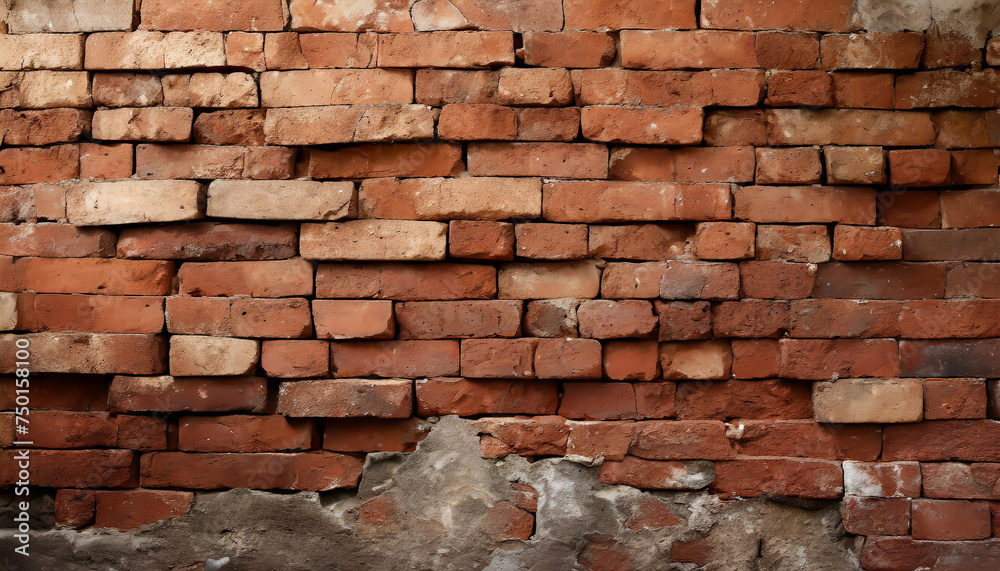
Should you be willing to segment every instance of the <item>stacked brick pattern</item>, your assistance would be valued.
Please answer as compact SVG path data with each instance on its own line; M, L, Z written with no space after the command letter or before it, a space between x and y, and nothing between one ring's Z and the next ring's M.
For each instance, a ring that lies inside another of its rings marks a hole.
M572 455L602 459L601 481L655 490L707 489L725 499L772 496L841 500L845 531L865 537L860 560L867 569L927 568L942 560L967 569L1000 557L1000 456L1000 406L995 378L1000 376L1000 201L996 147L1000 144L1000 44L973 45L964 37L933 32L866 32L851 1L741 0L528 0L500 3L464 1L142 0L67 0L68 11L35 0L12 2L0 42L0 272L0 408L14 411L14 340L32 341L32 484L56 489L59 525L131 528L188 511L194 491L233 488L320 490L357 487L366 452L413 450L438 415L478 418L483 457ZM509 539L530 536L532 510L529 501L500 508ZM3 452L2 484L17 479L12 450ZM11 444L13 412L0 415L0 442Z

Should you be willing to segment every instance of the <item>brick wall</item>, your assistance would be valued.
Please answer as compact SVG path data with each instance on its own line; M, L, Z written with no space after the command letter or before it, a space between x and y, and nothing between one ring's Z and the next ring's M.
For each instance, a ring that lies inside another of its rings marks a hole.
M985 43L931 22L918 31L868 31L866 15L852 0L572 0L468 1L145 0L133 11L133 0L18 0L10 3L0 49L0 396L0 484L14 484L15 342L31 340L31 485L55 492L54 517L59 528L131 528L188 512L196 492L234 488L319 491L357 487L369 452L411 452L445 414L475 419L483 457L595 457L600 482L649 490L703 490L722 499L787 497L840 502L844 533L859 536L858 554L865 569L988 568L1000 559L1000 448L1000 269L1000 192L998 186L1000 127L1000 40ZM528 540L533 524L531 503L509 501L499 539ZM711 555L678 543L673 561L712 562ZM580 564L593 569L619 568L592 554Z

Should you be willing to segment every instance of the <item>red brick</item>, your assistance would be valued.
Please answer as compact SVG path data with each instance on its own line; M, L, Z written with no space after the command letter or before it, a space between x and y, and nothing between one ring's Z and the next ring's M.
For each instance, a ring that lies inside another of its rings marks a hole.
M101 333L160 333L163 328L163 302L161 298L147 297L64 295L54 294L39 294L34 296L33 316L35 321L35 329L41 331L52 330L89 331Z
M755 254L755 242L756 226L750 223L728 222L706 222L697 224L696 245L698 258L712 260L724 260L748 258L753 258Z
M459 141L492 140L512 140L516 138L518 125L516 109L491 104L455 103L446 105L442 109L438 125L438 133L441 139Z
M377 65L384 68L407 67L443 67L460 68L485 67L499 65L512 65L514 61L513 34L506 32L444 31L440 32L383 35L379 37Z
M1000 542L995 540L971 542L963 542L921 541L906 537L876 537L867 539L859 560L866 568L879 569L906 568L916 566L933 567L941 562L947 565L953 564L971 568L989 564L1000 555Z
M331 364L335 378L365 376L414 378L428 376L459 375L459 341L435 340L433 341L382 341L360 342L331 342Z
M754 167L754 153L752 147L688 147L668 149L653 147L617 147L612 149L610 160L610 178L621 180L658 180L684 182L752 182Z
M244 487L254 489L282 489L316 491L356 487L361 475L362 461L354 457L328 452L300 453L263 453L253 454L215 453L199 454L179 452L153 452L142 456L140 468L140 480L143 486L152 488L171 487L204 490Z
M151 30L204 30L223 31L234 30L257 31L269 31L280 30L284 27L283 3L278 0L252 0L248 2L233 0L225 0L221 2L214 0L196 0L179 5L167 0L147 0L141 6L142 29Z
M922 33L902 32L898 33L871 32L863 34L827 34L821 40L821 57L824 69L915 69L919 66L924 46L924 38Z
M974 264L966 263L953 265L948 268L946 286L946 297L963 297L1000 298L1000 280L997 275L1000 265L992 264Z
M903 498L865 498L853 496L847 496L841 507L844 530L849 533L862 535L899 536L908 534L910 526L910 500Z
M798 0L768 0L754 3L736 4L722 0L706 0L701 12L701 26L707 28L719 28L753 30L779 29L784 30L804 30L830 32L844 32L859 29L858 25L854 20L857 14L852 0L836 0L820 5L804 3Z
M425 177L454 176L464 169L461 146L456 144L439 143L435 144L374 144L359 146L349 146L330 151L310 148L302 150L308 162L308 174L314 178L410 177Z
M210 378L206 377L194 377L176 378L167 376L155 377L133 377L117 376L111 381L108 402L111 409L118 412L126 411L135 412L153 411L160 412L186 411L193 412L258 411L264 407L267 399L266 379L255 377Z
M42 373L33 380L31 388L31 408L37 410L45 409L95 411L108 410L108 385L104 377L77 374L65 375L46 374ZM11 376L0 376L0 387L4 388L0 395L0 409L12 411L15 406L15 377Z
M996 208L1000 207L1000 192L988 190L970 189L957 191L945 191L941 193L941 200L942 226L946 228L968 228L1000 226L1000 220L996 215Z
M584 225L538 223L522 223L514 225L516 240L515 254L519 257L534 259L563 260L581 259L587 257L588 251L588 227Z
M831 76L824 71L817 70L811 71L774 71L768 76L767 95L766 104L776 107L800 105L814 107L833 106L833 81Z
M907 111L885 111L861 109L771 109L766 111L768 134L768 142L772 145L825 145L914 146L933 145L937 138L935 127L928 113Z
M113 256L115 247L115 234L107 229L91 228L81 228L66 224L42 223L44 224L0 224L0 255L19 256L60 257L104 257Z
M813 292L817 274L816 266L812 264L773 262L757 262L749 261L740 264L740 279L743 297L761 299L796 299L808 297Z
M755 109L751 110L737 110L722 109L709 112L706 117L704 129L704 140L707 145L716 146L723 146L766 145L768 138L768 128L764 111Z
M564 384L558 412L560 416L573 419L606 420L632 419L636 417L636 396L631 384L627 383L597 382L574 382Z
M565 106L574 102L573 85L569 71L565 69L551 68L530 68L508 67L500 70L497 91L497 103L502 105L523 106L529 105L546 107L555 106Z
M194 497L193 492L153 490L124 490L120 491L95 491L96 507L95 526L101 528L111 528L119 530L129 530L138 528L143 525L186 514L192 505Z
M881 449L882 434L879 427L874 425L832 426L804 419L800 420L742 420L733 423L733 427L728 433L736 454L744 456L781 456L840 460L851 459L875 461L878 457ZM919 469L917 489L919 493Z
M521 381L517 380L475 380L456 378L432 378L416 380L416 395L417 413L422 416L455 414L463 416L472 416L486 414L533 414L542 415L555 413L558 403L557 387L555 382L534 380Z
M184 263L178 272L180 294L221 296L250 295L260 297L282 297L306 295L313 295L313 277L312 264L305 260L294 260L250 262Z
M399 324L400 339L436 339L482 337L514 337L520 333L520 328L522 301L496 301L484 300L479 301L445 302L407 302L396 305L396 318Z
M814 147L795 147L791 148L760 148L756 150L756 184L803 184L820 183L822 172L819 149Z
M177 259L199 261L284 259L293 257L297 250L297 225L290 224L271 226L238 223L230 224L211 222L202 222L190 224L135 228L127 228L121 231L118 242L118 255L123 258L158 259Z
M924 463L921 468L924 480L924 496L932 498L975 499L997 499L998 494L996 486L1000 475L998 463Z
M961 301L957 300L940 301L924 300L915 300L904 305L900 314L900 330L902 335L910 338L975 337L989 337L1000 335L993 318L1000 309L1000 303L990 300Z
M667 263L663 272L660 288L660 297L667 299L738 299L739 287L739 279L738 266L732 263L700 262L689 262L673 261Z
M419 418L399 419L357 419L333 419L324 421L323 449L344 452L413 452L416 446L431 430L431 424Z
M133 149L132 145L124 143L109 144L87 143L80 143L80 178L91 178L110 179L129 178L133 173Z
M534 352L534 374L541 379L581 379L600 378L602 373L602 348L599 341L591 339L554 338L556 339L539 339Z
M608 178L608 150L604 145L572 143L470 143L468 149L468 170L470 174L480 176L540 176L550 178L584 178L589 179Z
M763 68L788 70L797 69L811 69L817 67L819 59L819 52L820 44L818 34L811 32L762 31L756 34L755 43L755 48L758 65Z
M118 427L109 417L107 413L94 413L59 411L47 411L37 410L32 412L31 420L36 422L30 424L30 439L33 447L54 449L116 447ZM11 446L8 441L4 446Z
M622 462L605 461L600 467L600 480L606 484L626 485L646 489L675 490L697 490L708 486L714 479L715 473L711 462L698 460L690 461L650 461L627 456Z
M706 538L696 538L691 540L674 542L670 548L670 557L672 561L693 563L701 565L708 564L711 560L713 548Z
M84 293L110 295L163 295L168 293L174 270L173 262L157 261L130 261L111 259L67 259L19 258L15 263L15 277L20 277L22 288L42 293Z
M763 70L749 69L721 69L705 71L652 71L607 68L598 70L574 70L572 76L577 94L577 105L640 105L664 107L673 106L690 106L699 107L710 106L751 107L760 103L763 95L766 78ZM698 149L680 149L684 151L698 151ZM727 168L720 165L715 168Z
M580 108L522 108L517 110L517 139L527 141L561 141L568 142L572 141L577 137L580 130Z
M136 476L137 458L132 451L111 449L109 450L35 450L30 453L30 465L28 469L32 485L43 487L110 488L128 488L135 487L137 483ZM11 486L18 480L19 464L15 458L16 452L12 450L0 451L0 485Z
M620 50L623 66L627 68L656 69L694 68L699 69L757 67L753 34L744 32L705 30L673 31L640 31L626 30L620 33L621 43Z
M711 302L700 301L694 302L683 302L679 301L669 302L656 301L655 306L659 321L658 339L661 341L703 339L710 337L712 328Z
M632 515L628 520L628 527L633 531L639 531L645 529L661 529L671 527L680 523L680 518L661 501L653 498L647 498L642 500L636 507ZM677 559L672 556L673 561Z
M779 374L784 378L819 380L849 377L893 377L899 375L899 354L896 340L862 340L842 339L820 340L794 339L782 339L780 343L781 355Z
M376 338L392 338L395 331L392 301L346 300L313 300L312 305L318 338L331 339Z
M229 337L182 335L172 335L170 339L170 374L176 376L234 376L247 375L254 371L259 360L260 342L254 339L241 339Z
M656 108L652 107L628 108L613 106L585 106L581 112L581 128L583 137L593 141L633 144L665 144L682 145L699 144L702 140L703 111L699 108L687 107Z
M291 19L291 29L302 31L319 30L344 32L361 31L396 32L412 32L413 26L406 2L398 0L387 0L376 3L359 6L343 5L318 5L312 2L303 0L291 0L289 7Z
M894 89L895 75L891 73L855 71L836 71L832 73L834 85L834 105L839 108L856 109L894 109Z
M646 260L688 259L692 257L694 228L686 224L632 224L628 225L589 225L589 257L600 258Z
M538 30L557 30L562 28L562 14L561 3L557 0L531 0L508 5L504 4L481 5L469 0L456 0L446 11L433 2L417 2L412 8L412 15L414 26L417 30L431 30L470 27L476 29L501 30L513 30L519 32L528 32ZM406 2L402 2L405 10Z
M925 379L924 384L924 418L929 420L934 419L979 419L986 418L987 404L987 396L986 385L985 381L974 379Z
M279 389L276 413L288 416L297 417L357 417L408 418L412 412L412 382L404 379L339 379L301 380L281 383Z
M888 153L891 184L902 187L921 186L932 186L944 184L949 180L951 164L950 154L946 151L938 149L913 149L909 150L893 150Z
M300 378L317 377L329 375L330 369L329 361L330 357L329 345L326 341L308 340L269 340L262 343L261 365L269 377L284 378Z
M618 0L596 3L585 0L566 0L563 7L565 14L565 29L603 30L608 29L614 30L629 29L694 28L697 24L695 14L695 4L693 0L670 0L666 2L651 0L628 1Z
M732 346L733 359L732 368L732 376L736 379L753 379L777 377L780 356L778 339L760 339L748 340L732 339Z
M730 381L706 384L690 382L679 382L676 395L677 417L681 419L724 419L739 418L743 419L800 418L808 418L812 416L812 406L808 386L801 383L778 381L748 381L728 380Z
M989 108L994 106L999 94L995 83L997 78L993 69L982 72L975 71L969 72L954 70L942 70L918 72L910 75L897 76L895 90L895 108L906 109L936 107L972 107Z
M630 421L570 421L566 423L569 429L569 436L567 444L567 454L579 455L588 458L597 458L601 456L608 460L621 461L625 456L635 437L638 424Z
M790 333L792 337L832 338L839 337L847 338L864 337L894 337L900 334L898 321L902 303L891 301L882 301L822 299L814 300L792 300L791 305L791 326Z
M902 363L902 375L907 376L932 377L994 377L998 369L992 358L993 352L997 350L997 342L993 339L906 341L901 342L900 352Z
M459 258L483 259L492 260L513 260L515 243L514 224L506 222L454 220L449 222L449 256Z
M58 527L79 528L84 527L93 522L95 513L95 492L87 490L64 489L56 491L54 508L55 521Z
M870 189L847 187L825 187L815 186L781 187L750 186L743 188L735 194L735 218L760 223L826 223L835 222L851 224L874 224L876 215L875 192Z
M851 298L864 299L908 299L939 298L944 295L944 281L946 270L944 264L914 264L890 262L870 262L866 263L831 263L819 265L813 297Z
M922 61L922 67L930 69L953 67L966 67L981 64L983 59L982 47L975 44L971 39L960 33L941 30L937 25L926 31L924 51Z
M464 177L460 178L417 179L370 179L363 182L358 193L358 208L360 216L368 218L387 218L411 220L447 220L455 218L493 220L512 218L537 218L541 213L541 187L539 179L520 178Z
M716 477L709 490L725 498L733 497L784 496L825 499L838 499L843 493L843 479L839 462L826 460L775 458L759 458L716 462Z
M317 297L368 297L403 300L466 299L492 298L496 295L496 270L491 266L469 265L444 263L431 265L405 264L326 264L320 265L317 274Z
M614 380L629 380L650 381L658 377L658 345L655 340L635 341L611 341L603 343L603 372L605 377Z
M263 50L265 67L270 70L286 70L307 69L310 65L303 54L299 39L299 34L291 32L265 34Z
M875 228L859 226L836 225L834 235L833 258L837 260L851 261L864 260L897 260L902 258L902 234L899 229L890 227L882 228Z
M245 68L260 72L266 69L263 53L264 45L264 34L259 33L233 32L226 35L225 42L226 60L228 65L238 68Z
M970 229L926 230L903 229L903 245L904 259L920 261L950 260L995 261L1000 259L996 247L996 241L1000 235L1000 229L990 228L974 228Z
M915 499L912 503L912 534L914 539L947 540L985 539L991 536L991 522L988 502L982 501L969 501L922 499Z
M311 447L314 428L312 421L290 420L278 415L232 415L228 416L192 416L182 417L178 422L178 450L192 452L263 452L289 450L307 450Z
M163 415L149 416L117 414L114 420L118 426L117 447L125 448L144 452L154 450L165 450L168 446L168 421Z
M733 453L725 432L725 426L721 421L709 420L685 420L681 421L648 421L634 423L634 435L628 449L630 455L640 458L654 460L690 460L703 459L716 460L732 458Z
M601 275L601 296L607 299L647 298L658 298L660 285L666 267L666 263L652 262L645 263L608 263Z
M578 310L580 336L601 339L627 337L646 337L652 334L656 326L657 320L652 311L652 306L648 301L636 300L617 301L603 300L590 300L582 303Z
M660 345L660 363L664 379L697 379L702 380L729 379L732 360L729 340L720 339L714 340L664 343Z
M733 302L722 302L715 305L712 310L712 328L716 337L780 337L789 329L789 306L787 302L779 301L759 301L745 300Z
M575 68L599 68L608 65L615 55L615 43L612 37L605 33L581 32L530 32L522 34L523 48L523 58L526 65L533 66ZM578 7L571 4L569 10L570 18L578 17L574 12Z
M937 420L908 425L891 425L885 427L882 460L888 461L903 460L938 461L973 461L990 462L995 461L997 452L1000 448L1000 423L990 420Z
M831 253L831 241L827 227L820 225L805 225L797 226L775 225L757 225L756 255L759 260L779 260L793 262L806 262L816 264L829 261Z
M557 455L564 455L566 451L568 430L565 419L557 416L538 416L536 417L518 417L510 418L498 417L481 419L476 423L480 434L483 457L495 458L513 454L534 456Z
M99 374L156 374L164 372L166 365L166 338L143 334L124 334L43 332L30 334L0 334L0 373L12 373L15 369L15 345L18 339L26 339L31 343L32 372Z
M704 220L729 219L731 214L729 185L719 184L669 184L641 182L567 181L543 184L543 215L548 220L559 222L622 222L676 220Z

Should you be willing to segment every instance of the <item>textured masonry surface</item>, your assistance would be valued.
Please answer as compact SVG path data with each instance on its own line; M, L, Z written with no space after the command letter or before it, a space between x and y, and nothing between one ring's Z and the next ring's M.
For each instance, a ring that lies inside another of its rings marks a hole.
M1000 567L1000 77L1000 1L793 0L0 0L0 405L1 567L7 569L514 568L633 569L987 569ZM14 557L15 343L31 340L32 560Z

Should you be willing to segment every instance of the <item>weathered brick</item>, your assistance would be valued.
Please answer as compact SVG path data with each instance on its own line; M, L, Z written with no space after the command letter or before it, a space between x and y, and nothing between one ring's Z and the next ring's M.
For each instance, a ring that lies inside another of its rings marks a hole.
M593 105L607 105L618 104L656 106L716 106L751 107L760 104L764 90L766 78L763 71L752 69L721 69L706 71L653 71L606 68L597 70L574 70L572 74L578 104ZM679 149L683 151L697 152L697 149Z
M520 334L522 301L512 301L478 300L455 302L405 302L396 305L396 319L399 325L399 338L404 339L436 339L482 337L514 337Z
M716 478L709 489L723 497L789 496L794 497L835 499L840 498L843 493L843 478L839 462L827 460L779 458L762 458L722 461L716 462Z
M206 215L210 217L267 220L335 220L355 215L355 190L352 182L278 181L223 181L217 180L208 185Z
M437 222L398 220L380 220L376 221L358 220L343 223L303 224L300 235L300 252L306 259L321 260L349 260L424 261L443 260L446 255L447 224Z
M34 371L43 372L96 374L154 374L164 371L166 346L164 338L151 335L135 334L69 333L47 332L23 335L0 334L0 346L5 348L5 358L0 363L0 371L14 372L15 338L28 338L31 344Z
M175 335L170 337L170 374L177 376L236 376L249 374L255 369L260 353L260 341L222 337Z
M600 287L601 271L593 261L574 262L530 263L505 264L500 268L498 278L498 296L502 299L543 299L563 297L571 297L583 299L597 297Z
M378 2L359 6L336 4L318 4L308 0L291 0L289 6L291 29L306 31L316 30L344 32L349 31L406 32L414 30L406 0L382 0Z
M109 30L127 30L131 28L133 15L133 3L129 0L72 0L55 4L44 0L23 0L10 7L6 21L9 32L13 34L22 34L42 32L89 32Z
M709 260L726 260L748 258L753 258L755 254L755 243L756 225L749 223L727 222L705 222L697 225L696 244L698 258Z
M385 105L342 105L299 108L269 108L266 113L264 129L266 143L273 145L316 145L357 142L389 142L426 139L432 138L437 111L423 105L407 105L389 104Z
M664 299L735 299L739 297L739 270L737 264L718 262L694 262L672 261L665 264L660 285L660 297Z
M832 253L834 259L851 261L862 260L897 260L902 258L902 234L898 228L874 228L859 226L836 225Z
M65 488L71 487L82 488L131 488L137 485L136 471L137 457L132 451L115 449L109 450L39 450L31 452L29 472L31 482L38 486ZM2 470L0 470L0 485L11 486L18 481L18 462L15 458L16 451L4 450L0 455Z
M157 107L143 108L102 109L95 111L93 119L93 135L96 139L138 141L184 142L190 139L193 121L193 112L191 108L171 107Z
M912 534L914 539L937 540L963 540L988 538L991 534L991 525L989 505L984 501L921 499L912 500Z
M724 184L683 184L640 182L589 181L565 181L543 184L543 215L545 219L558 222L622 222L676 220L706 220L729 219L731 215L731 202L729 186Z
M922 383L916 379L840 379L829 382L813 383L813 404L816 421L827 423L894 423L919 422L923 417L923 392Z
M163 298L140 296L102 296L47 294L38 294L34 296L33 315L36 331L82 331L102 333L160 333L163 328Z
M577 143L470 143L468 150L468 169L470 174L478 176L540 176L550 178L584 178L591 179L608 178L608 151L604 145L593 145ZM507 184L508 190L513 185Z
M412 452L418 443L430 432L431 424L419 418L401 419L335 419L324 421L323 442L324 449L345 452Z
M853 496L847 496L841 507L842 519L845 531L854 534L887 536L900 535L908 535L910 527L910 500L903 498L869 498Z
M308 172L311 177L318 178L411 177L454 176L464 169L461 145L440 143L441 144L408 144L368 145L349 147L343 147L333 151L325 151L317 149L302 149L308 161Z
M89 226L181 221L202 218L204 211L204 189L199 183L192 181L127 181L77 183L67 189L67 213L70 223L79 226Z
M618 0L596 3L585 0L566 0L563 4L565 15L565 29L602 30L684 28L696 28L695 5L694 0L672 0L661 2L647 0L633 1Z
M393 303L388 301L354 300L313 300L312 305L317 337L329 339L376 338L391 338L395 332L395 324L393 320Z
M90 120L89 112L76 109L52 109L17 111L3 108L0 112L0 131L3 135L5 144L37 146L78 141L83 133L89 130Z
M493 266L449 263L427 264L406 264L381 263L377 264L321 264L316 272L317 297L336 297L417 300L487 299L496 296L496 270Z
M614 106L586 106L581 111L581 128L583 137L594 141L634 144L663 144L684 145L699 144L702 140L702 127L705 113L699 108L687 107L653 108L655 107L629 108Z
M858 14L852 0L837 0L821 5L806 4L796 0L767 0L762 2L733 4L724 0L707 0L702 8L700 26L707 28L717 28L751 30L764 30L768 29L837 32L855 31L862 26L856 21Z
M684 182L751 182L754 175L754 153L752 147L688 147L669 149L650 147L617 147L612 149L610 160L610 178L620 180L658 180Z
M524 223L515 225L516 244L514 253L518 257L536 259L559 260L569 260L585 258L588 254L588 227L583 225L537 223Z
M792 420L741 420L732 424L732 428L727 433L735 453L744 456L782 456L840 460L849 459L876 460L880 454L882 437L880 427L873 425L841 426L829 426L806 419ZM913 463L917 478L917 491L919 494L919 467ZM880 467L884 464L873 464Z
M281 383L278 394L277 413L293 417L361 417L406 418L412 414L412 382L405 379L355 379L340 378L325 380L303 380Z
M687 224L627 224L623 225L589 225L589 236L588 241L590 257L600 258L642 260L660 260L687 259L692 257L694 228Z
M304 259L274 261L194 263L184 263L178 272L179 290L180 294L225 296L248 295L259 297L280 297L312 295L313 289L313 277L312 264Z
M976 419L987 418L987 385L985 381L976 379L925 379L924 384L924 419Z
M729 379L732 360L730 344L728 340L711 340L709 341L697 341L664 343L660 345L660 362L664 379Z
M627 485L640 488L667 490L697 490L708 486L715 478L715 472L711 462L698 460L685 462L681 461L655 461L643 460L627 456L622 462L605 462L600 469L600 478L603 483L610 484Z
M514 225L506 222L452 220L449 224L449 256L456 258L466 258L496 260L512 260L514 255L515 242Z
M658 346L655 340L636 341L629 340L625 341L611 341L603 343L603 371L606 378L617 380L631 380L650 381L658 377ZM635 398L639 398L638 391ZM642 413L637 408L637 412Z
M141 178L236 179L240 178L261 179L283 179L292 177L295 150L283 147L255 147L200 145L155 145L141 144L136 146L136 174Z
M199 261L287 259L295 256L297 248L297 228L290 224L270 226L236 223L230 224L211 222L124 229L119 236L117 254L123 258L156 259L175 259Z
M50 147L30 148L21 147L0 149L0 162L3 166L4 172L0 173L0 184L6 185L15 184L28 184L48 182L57 182L76 178L80 175L79 156L79 148L75 145L55 145Z
M267 340L262 343L261 366L269 377L282 378L303 378L328 376L330 372L330 352L329 345L326 341L310 340Z
M115 243L115 235L106 229L90 228L80 228L65 224L0 224L0 255L15 256L56 257L107 257L114 255Z
M512 4L481 5L473 0L455 0L445 9L432 0L420 0L412 4L411 12L414 28L418 30L443 30L467 28L493 30L531 31L536 30L557 30L562 28L562 6L558 0L521 0Z
M791 300L791 325L790 333L792 337L818 338L893 337L900 335L899 318L901 303L894 301L881 301L845 299L826 299L806 300Z
M614 56L616 49L614 40L607 34L603 33L579 31L570 31L566 32L529 32L522 34L523 48L523 58L526 65L533 66L576 68L600 68L610 63ZM570 7L570 17L573 17L573 6Z
M111 528L122 531L136 529L143 525L187 514L193 502L194 496L193 492L157 490L122 490L114 491L100 490L95 493L95 505L96 511L95 526L101 528Z
M768 119L768 142L773 145L857 145L914 146L933 145L937 137L934 124L927 113L907 111L891 111L840 109L817 110L795 109L772 109L765 112Z
M173 32L136 31L95 33L88 36L85 47L85 67L89 70L154 70L225 66L226 58L223 34L209 31Z
M528 335L535 337L578 337L578 324L577 311L581 300L570 298L562 298L553 300L532 301L527 303L523 321L524 332Z
M900 343L901 376L926 377L995 377L999 369L992 358L1000 343L995 339L973 339L969 340L905 340Z
M574 97L572 80L568 70L555 68L519 68L509 67L501 70L498 78L497 95L497 103L501 105L523 106L532 105L546 107L557 107L572 104Z
M95 143L80 143L80 178L118 179L131 177L133 173L134 162L133 155L133 145L125 143L103 144Z
M939 298L944 296L944 279L947 271L943 264L922 264L887 262L866 262L864 263L828 263L819 266L813 297L873 299L908 299Z
M882 184L886 182L886 160L881 147L852 147L826 146L823 151L826 167L827 183L832 184Z
M812 411L808 387L802 383L772 380L750 381L731 380L717 383L691 382L679 382L675 398L678 419L716 419L720 420L733 418L748 419L803 419L811 417Z
M261 103L263 107L284 107L396 103L404 104L413 102L413 72L406 70L385 70L379 69L361 70L324 69L297 71L267 71L260 76Z
M813 32L760 31L756 34L755 47L758 65L763 68L788 70L795 69L811 69L817 67L820 53L819 36Z

